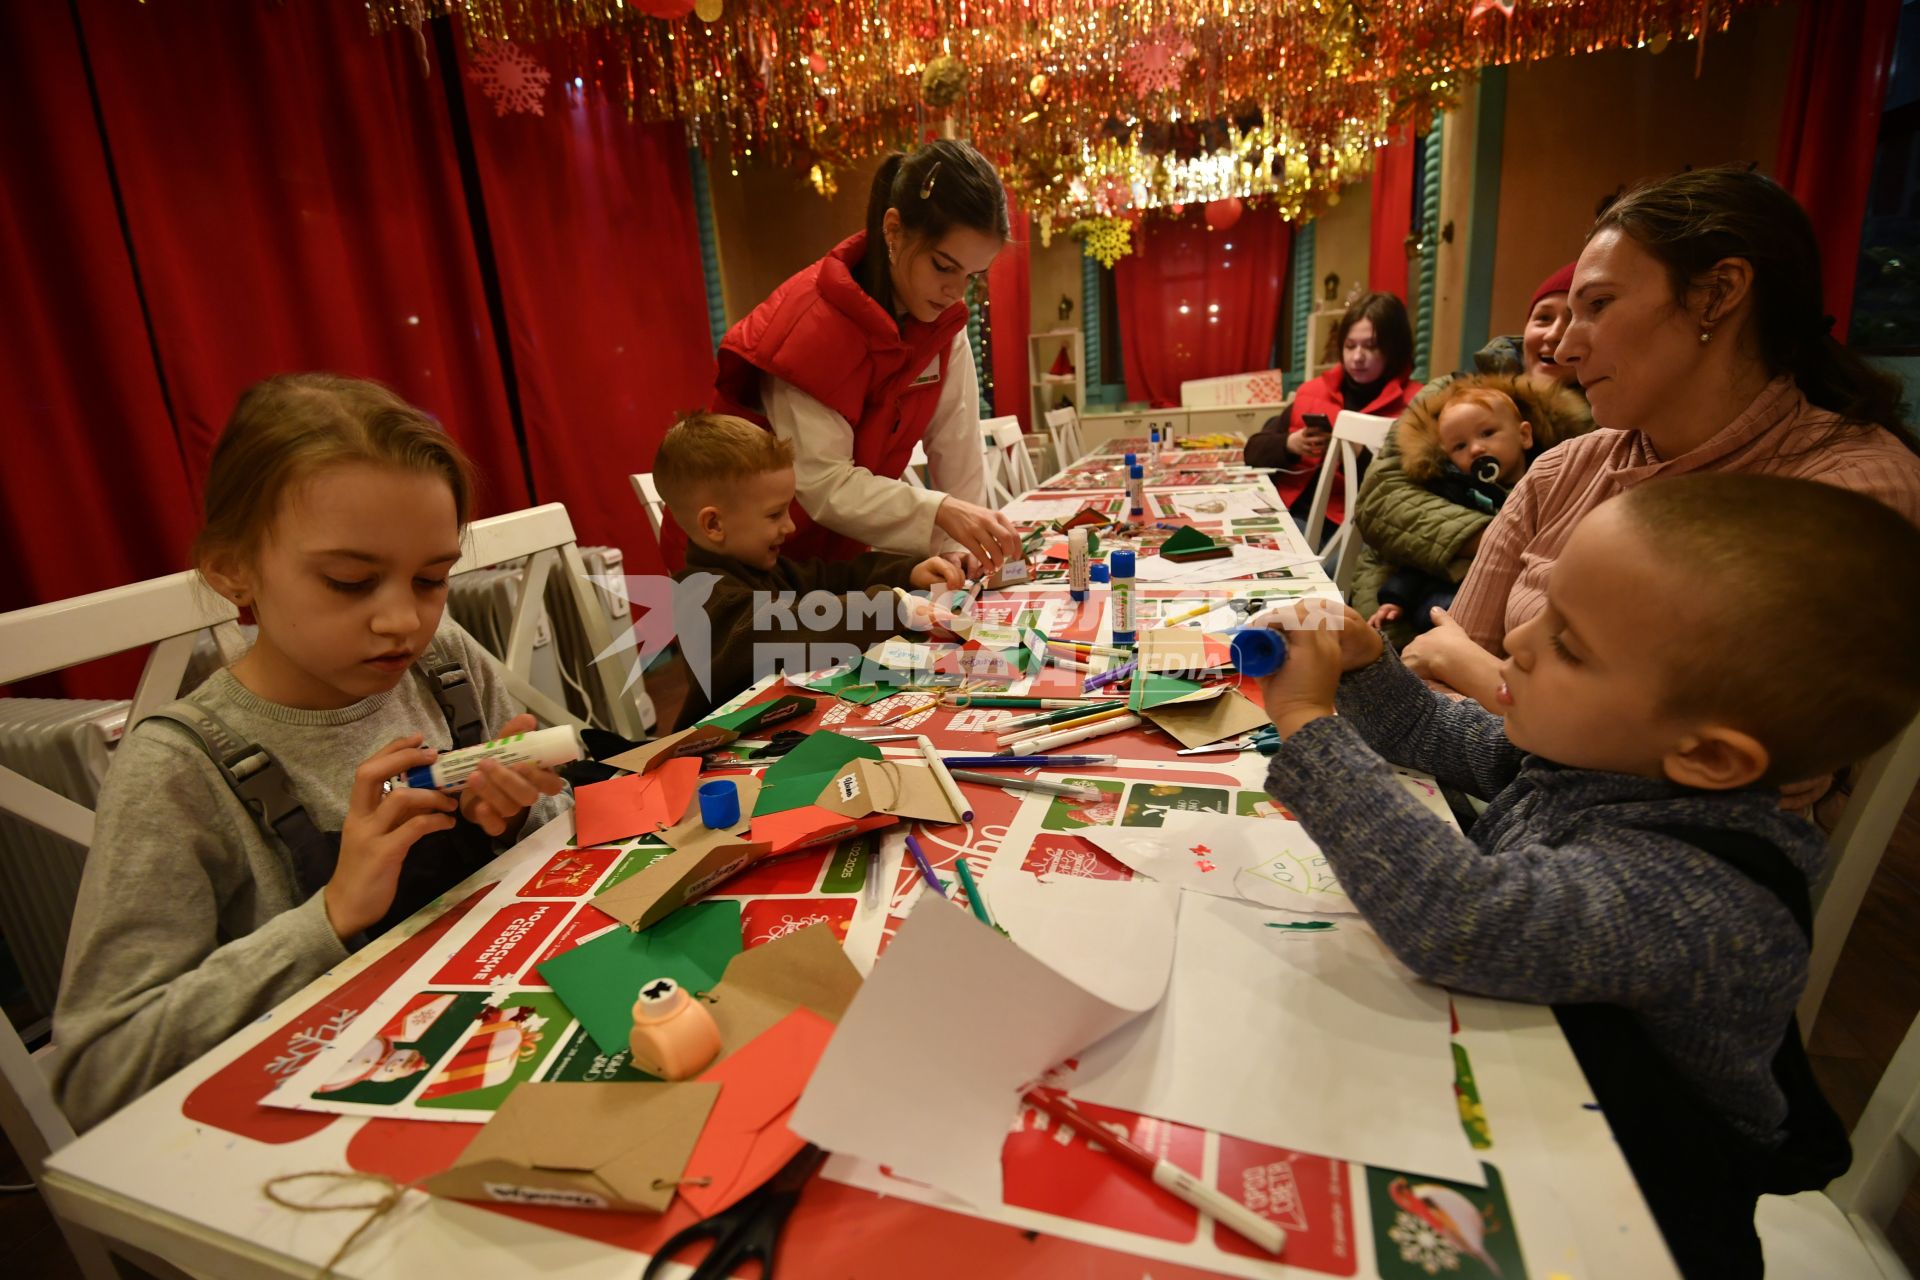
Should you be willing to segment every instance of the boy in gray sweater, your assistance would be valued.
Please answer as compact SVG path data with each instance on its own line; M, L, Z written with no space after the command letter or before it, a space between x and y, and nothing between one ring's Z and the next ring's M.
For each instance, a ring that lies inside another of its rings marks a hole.
M1271 764L1266 790L1297 813L1363 916L1420 977L1469 992L1555 1005L1676 1257L1688 1274L1759 1275L1760 1253L1751 1223L1756 1173L1826 1108L1808 1076L1796 1101L1787 1058L1805 1067L1791 1017L1806 982L1805 888L1821 871L1823 834L1777 807L1779 782L1827 773L1884 745L1920 710L1920 669L1912 660L1920 599L1886 585L1887 566L1920 562L1920 531L1878 502L1834 487L1776 477L1720 475L1653 481L1610 501L1581 523L1554 570L1546 611L1508 634L1498 715L1428 690L1351 608L1330 619L1306 603L1273 620L1289 630L1288 662L1261 685L1266 707L1284 741ZM1438 821L1396 787L1389 760L1491 801L1467 836ZM1609 1047L1575 1033L1579 1006L1615 1015ZM1701 1120L1687 1136L1628 1112L1674 1105ZM1662 1079L1665 1087L1621 1103L1615 1067ZM1597 1062L1627 1040L1642 1047L1639 1063Z

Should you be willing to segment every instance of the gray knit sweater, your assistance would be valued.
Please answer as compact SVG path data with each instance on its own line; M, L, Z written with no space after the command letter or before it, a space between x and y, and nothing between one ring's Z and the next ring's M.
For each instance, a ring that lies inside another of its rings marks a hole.
M1787 1110L1769 1065L1806 981L1807 950L1798 926L1775 896L1728 864L1658 829L1702 827L1751 833L1777 846L1812 881L1822 861L1823 842L1812 824L1778 810L1776 795L1760 788L1711 793L1642 777L1564 767L1520 752L1506 740L1502 721L1473 702L1456 702L1427 689L1389 649L1380 661L1341 680L1335 717L1311 722L1283 744L1271 763L1266 789L1295 812L1328 858L1341 884L1386 944L1423 979L1464 991L1540 1003L1610 1003L1630 1010L1677 1069L1743 1133L1764 1143L1775 1137ZM1492 801L1467 838L1427 812L1399 787L1381 757Z
M150 719L134 727L116 750L98 804L94 841L83 872L54 1021L53 1088L77 1129L90 1127L304 987L348 954L326 917L322 893L299 898L287 853L267 841L199 744L176 723ZM355 768L395 738L417 731L440 750L452 745L444 715L417 669L392 690L337 710L296 710L260 699L223 669L188 696L274 756L286 768L293 790L321 831L341 829ZM496 660L447 617L438 632L461 656L489 727L518 714ZM561 809L565 797L555 797L530 811L527 830Z

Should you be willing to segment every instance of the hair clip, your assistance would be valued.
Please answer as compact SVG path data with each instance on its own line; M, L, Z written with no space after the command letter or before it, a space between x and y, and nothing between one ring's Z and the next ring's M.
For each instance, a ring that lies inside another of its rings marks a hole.
M927 177L920 190L919 196L923 200L928 199L934 187L942 161L936 160L929 172Z

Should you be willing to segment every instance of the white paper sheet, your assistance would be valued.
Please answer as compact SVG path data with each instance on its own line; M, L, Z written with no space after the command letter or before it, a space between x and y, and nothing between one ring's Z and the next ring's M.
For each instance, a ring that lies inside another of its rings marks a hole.
M1083 1054L1070 1092L1074 1097L1287 1148L1482 1185L1485 1177L1458 1121L1447 992L1412 979L1372 932L1353 921L1320 931L1299 931L1254 906L1195 893L1181 894L1175 961L1166 998L1154 1013L1123 1028Z
M1312 914L1353 914L1357 909L1338 885L1324 857L1299 823L1281 818L1254 818L1209 812L1183 811L1169 813L1160 828L1110 827L1085 829L1078 834L1133 870L1163 884L1229 899L1241 899L1267 907Z
M1318 564L1317 557L1300 555L1288 550L1248 546L1236 543L1231 557L1188 562L1169 561L1156 554L1139 559L1136 564L1136 581L1155 583L1213 583L1252 575L1280 568L1296 568ZM1312 579L1319 574L1302 575Z
M1064 879L1042 883L1023 871L990 878L983 895L1010 939L988 928L960 906L926 895L915 905L840 1023L789 1123L794 1131L828 1150L889 1165L899 1174L986 1207L1002 1203L1001 1151L1026 1083L1159 1003L1173 958L1175 905L1172 893L1144 885Z

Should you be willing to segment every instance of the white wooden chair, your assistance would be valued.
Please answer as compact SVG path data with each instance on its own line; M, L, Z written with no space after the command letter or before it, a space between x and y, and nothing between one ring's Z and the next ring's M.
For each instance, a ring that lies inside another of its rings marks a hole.
M188 571L0 616L0 685L7 685L126 651L151 647L127 720L128 729L178 696L197 639L210 627L223 650L238 611ZM565 506L549 505L472 522L464 534L466 552L450 571L455 574L525 557L524 578L503 661L510 691L546 723L580 723L567 709L532 686L527 677L548 576L558 565L569 579L589 641L602 654L612 645L609 608L585 570ZM0 1126L36 1181L48 1155L75 1137L43 1074L9 1020L0 1016ZM92 811L0 765L0 808L88 848L95 822ZM592 675L613 711L613 730L635 740L645 736L655 718L641 682L625 687L632 654L623 652L594 663ZM118 1280L101 1239L62 1220L61 1227L87 1280ZM133 1258L148 1270L168 1274L173 1271L135 1251Z
M1791 1197L1761 1196L1755 1219L1770 1280L1909 1280L1910 1272L1888 1244L1887 1229L1920 1168L1920 1019L1914 1021L1886 1070L1852 1134L1854 1157L1849 1171L1823 1191L1804 1192Z
M661 539L664 515L664 502L659 493L652 472L630 474L630 482L637 498L643 507L657 542Z
M1038 482L1017 417L1006 416L982 420L981 425L988 505L1003 506L1017 497L1038 487Z
M1900 735L1857 767L1851 796L1827 842L1827 857L1821 880L1814 887L1815 922L1807 985L1798 1009L1799 1024L1809 1036L1847 938L1888 843L1920 779L1920 718L1916 718Z
M189 572L165 577L0 616L0 684L10 684L133 649L152 647L128 716L128 727L177 697L196 641L204 630L234 624L238 611ZM46 1077L9 1020L0 1016L0 1125L34 1181L38 1181L47 1156L74 1139L74 1131L53 1097ZM95 827L92 810L0 766L0 808L87 848ZM55 1217L86 1280L117 1280L117 1273L100 1236Z
M930 462L923 441L915 444L907 466L900 478L913 487L924 489L928 486L925 474Z
M1358 503L1360 449L1380 451L1396 419L1342 410L1335 418L1327 455L1321 464L1304 531L1308 546L1317 553L1343 597L1348 592L1357 563L1359 538L1352 515ZM1325 534L1325 516L1337 471L1344 486L1346 518L1330 536Z
M589 675L594 705L607 707L611 722L603 727L635 741L645 737L657 721L656 714L638 672L631 669L636 657L631 650L609 653L615 639L610 598L625 591L625 579L600 584L587 571L564 505L554 503L472 522L465 533L467 552L451 571L456 574L527 557L523 580L502 660L511 694L547 724L581 724L568 708L531 684L532 654L549 576L557 566L563 571L592 652L606 656L593 663Z
M1065 406L1047 411L1045 415L1045 426L1053 445L1058 473L1067 470L1084 455L1077 409L1072 406Z

